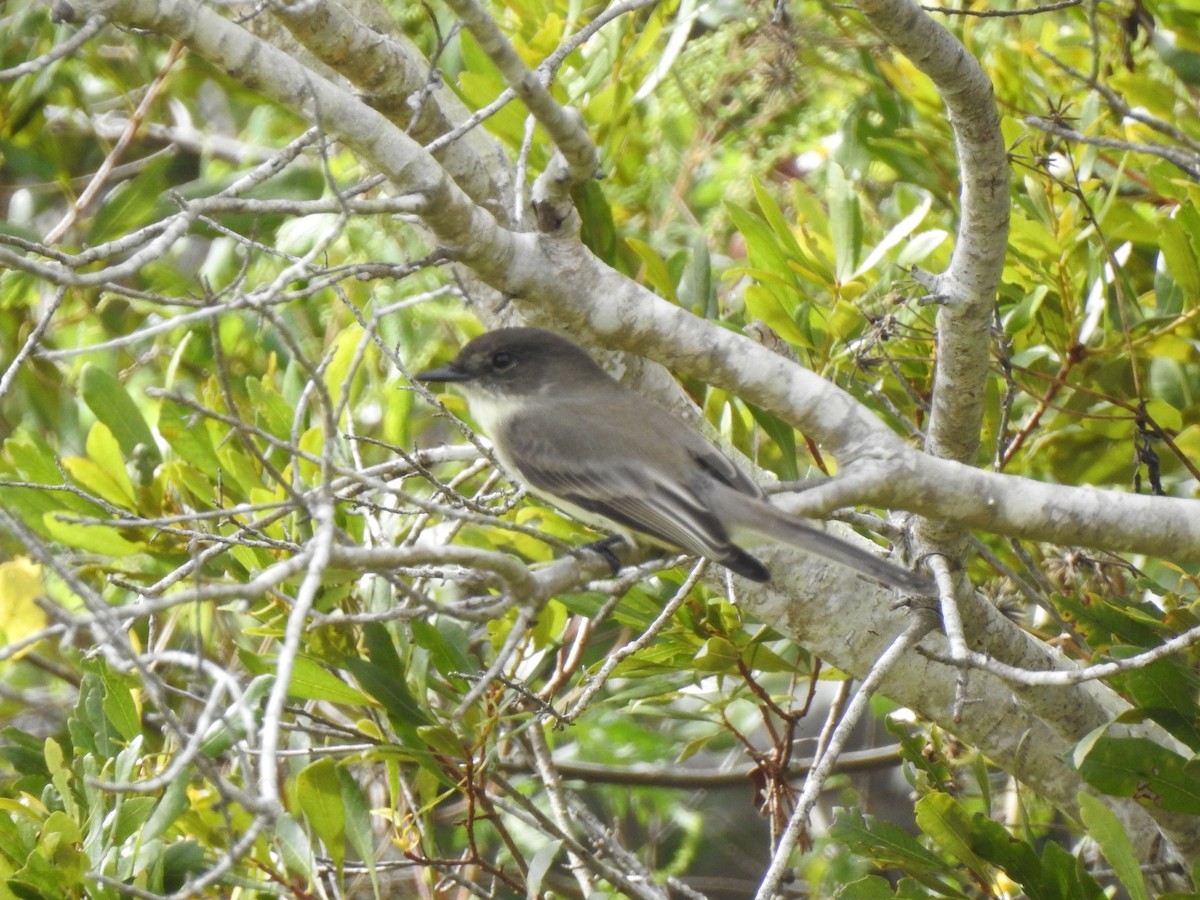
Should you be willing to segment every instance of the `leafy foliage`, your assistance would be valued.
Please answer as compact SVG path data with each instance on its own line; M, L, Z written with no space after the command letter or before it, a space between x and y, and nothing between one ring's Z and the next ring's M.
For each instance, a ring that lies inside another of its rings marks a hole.
M694 882L734 872L731 896L748 896L791 805L799 741L820 730L808 699L843 678L676 566L577 582L536 611L515 603L512 574L497 558L546 564L586 538L578 525L516 492L468 447L435 403L411 390L405 374L442 359L478 326L468 307L474 289L403 216L338 207L348 196L388 199L359 158L304 132L304 120L159 37L108 28L51 64L0 82L4 249L73 266L62 284L33 264L0 271L0 506L13 525L0 532L0 719L0 899L140 895L269 896L432 896L571 892L569 855L584 852L557 824L537 761L552 751L565 777L601 822L588 837L629 847L626 877ZM845 387L906 436L920 430L931 385L935 310L905 271L947 265L957 220L958 168L940 97L906 60L886 51L853 11L800 1L779 20L762 4L720 4L657 4L618 17L562 60L552 91L582 112L608 177L579 198L589 247L672 302L733 328L764 322L807 366ZM1045 480L1188 494L1200 475L1200 365L1194 352L1200 288L1200 179L1167 150L1197 154L1197 13L1184 3L996 17L947 17L993 78L1014 170L1012 235L994 320L997 341L980 464ZM1151 895L1135 849L1106 805L1086 794L1074 823L936 728L883 709L899 742L882 761L905 772L917 801L870 815L866 780L840 780L836 818L792 861L814 897L1098 897L1115 878L1133 898ZM990 540L970 574L1003 604L1018 605L1018 576L1048 598L1044 609L1020 610L1030 628L1088 660L1129 657L1196 626L1196 576L1165 561L1092 558L1076 550ZM1177 750L1103 731L1079 743L1074 764L1094 791L1200 815L1194 751L1200 748L1194 650L1110 681L1113 687L1182 744ZM807 436L712 387L688 384L707 417L759 464L787 479L835 466ZM488 105L506 85L479 45L442 10L391 11L471 110ZM601 11L574 4L522 0L495 7L496 20L525 61L541 61ZM70 37L45 6L16 3L0 36L0 69L41 56ZM541 172L553 149L513 101L482 124L500 148ZM676 598L680 607L632 656L615 656ZM154 250L111 278L88 275L150 245ZM1111 876L1075 848L1082 834L1095 839ZM331 545L340 549L313 584L307 564ZM615 863L594 895L627 891ZM709 805L682 791L702 784L720 798ZM750 773L731 786L715 767Z

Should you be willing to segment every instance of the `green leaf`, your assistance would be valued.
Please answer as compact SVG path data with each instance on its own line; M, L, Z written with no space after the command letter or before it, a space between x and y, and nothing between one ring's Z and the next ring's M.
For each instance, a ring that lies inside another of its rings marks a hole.
M345 839L360 861L367 865L369 876L375 889L375 895L379 896L379 886L376 880L374 837L371 825L369 808L364 794L351 773L341 766L336 771L345 818Z
M321 840L339 872L345 857L345 825L346 813L337 766L332 759L324 758L308 766L298 774L295 788L297 800L313 833Z
M204 846L198 840L184 840L169 844L162 855L163 890L170 893L178 892L189 878L205 869L208 861Z
M694 661L695 666L698 671L707 673L730 672L735 671L740 655L736 647L728 639L718 636L714 636L705 641L700 651L695 654Z
M95 462L112 480L118 487L123 498L121 504L133 506L135 502L134 488L126 468L119 445L109 428L101 422L96 422L90 430L86 443L86 449L89 459Z
M1090 897L1103 898L1103 893L1088 877L1082 883L1079 876L1082 870L1077 860L1053 843L1047 845L1046 851L1040 860L1031 844L1010 834L1003 826L981 814L974 814L970 824L970 842L973 850L989 863L1003 870L1010 879L1020 884L1029 900L1083 900ZM1061 853L1055 853L1051 848L1059 849Z
M27 481L50 485L62 484L65 480L56 463L56 455L42 437L20 428L11 437L4 441L3 448L5 453L16 467L19 474Z
M456 759L464 757L467 753L461 740L449 726L441 724L418 727L417 732L420 738L427 743L434 752Z
M247 395L251 402L254 424L263 431L283 440L291 439L293 411L276 389L272 374L261 378L248 378L245 383ZM345 378L345 366L339 374ZM351 349L355 345L350 341Z
M747 256L752 266L781 279L783 284L795 287L795 279L789 263L789 255L780 245L780 239L763 219L751 212L733 204L727 204L728 213L745 240Z
M307 700L322 700L335 703L359 706L371 706L374 702L362 692L327 670L318 661L299 654L294 661L292 675L288 688L289 696Z
M593 254L608 265L615 265L617 258L617 244L618 236L611 207L600 185L594 180L589 179L581 184L576 184L572 190L572 196L580 215L581 224L580 239Z
M1200 781L1197 777L1197 768L1182 757L1148 739L1102 736L1083 742L1076 749L1076 766L1087 784L1108 795L1136 798L1140 803L1151 805L1173 812L1200 815Z
M60 810L48 815L38 835L36 848L26 859L22 868L16 872L8 882L8 887L23 897L58 898L69 896L64 889L71 888L73 896L83 896L80 890L87 861L82 851L83 837L76 822Z
M841 809L830 831L830 837L843 843L854 852L872 859L882 867L894 867L902 870L943 896L962 898L968 896L944 881L947 868L944 861L924 847L913 835L890 823L866 818L860 809Z
M1071 594L1053 594L1051 600L1065 618L1081 631L1095 649L1102 649L1114 644L1126 644L1144 648L1154 646L1164 637L1171 637L1170 629L1161 621L1161 611L1148 609L1118 597L1089 594L1079 595Z
M957 859L983 881L990 883L993 878L986 863L971 847L972 828L970 815L960 803L945 793L933 793L921 798L915 806L915 816L918 826L935 841L937 845Z
M1195 717L1195 698L1200 687L1191 669L1176 657L1167 657L1147 666L1113 676L1113 685L1130 697L1140 712L1157 722L1194 750L1200 750L1200 730ZM1141 652L1141 648L1125 646L1111 648L1111 655L1116 659L1127 658Z
M881 261L889 251L906 239L921 223L928 214L932 204L932 196L923 192L920 204L899 222L893 226L880 242L873 247L870 253L854 272L852 277L857 278L869 271Z
M117 844L122 844L135 834L149 819L158 801L152 797L136 797L127 797L120 801L116 811L117 815L113 823L112 840ZM145 837L138 840L144 841Z
M91 363L86 363L80 373L80 389L82 397L97 419L105 424L117 440L127 462L140 458L147 460L151 469L162 461L153 435L148 425L123 385L105 370Z
M77 752L89 752L104 759L114 758L119 749L114 740L113 727L103 709L104 689L102 679L94 670L84 672L78 691L78 699L72 715L68 720L68 729Z
M719 314L716 305L716 295L713 283L712 264L705 236L697 233L690 242L688 258L677 289L680 304L703 318L714 318Z
M1158 221L1158 243L1167 267L1177 284L1186 296L1194 298L1200 295L1200 267L1190 241L1191 237L1182 221L1174 218L1163 218Z
M752 416L779 448L781 455L777 474L781 479L789 481L799 479L799 471L796 451L795 432L792 426L776 416L751 404L746 404Z
M159 412L158 427L163 436L179 458L210 477L216 477L221 466L204 420L202 416L168 399L164 399Z
M123 463L114 468L86 457L71 457L63 460L63 467L75 483L85 491L117 507L132 508L134 504L131 482L125 474ZM97 423L91 433L107 430L102 424ZM89 446L94 449L97 443L89 438ZM105 455L101 449L101 458Z
M753 178L752 185L756 201L774 237L776 245L785 259L802 260L805 256L793 233L791 225L771 195L758 178Z
M385 626L377 623L368 623L363 630L369 658L347 657L343 666L355 676L363 690L382 704L387 711L394 728L415 738L417 726L433 724L432 720L410 691L404 677L405 669Z
M224 715L210 727L201 744L200 751L211 758L227 751L236 741L245 737L245 726L241 716L233 715ZM257 675L244 691L240 701L244 708L252 709L266 697L274 683L275 677L273 673ZM253 655L247 652L238 654L242 658Z
M183 771L169 784L157 804L152 814L147 818L140 837L143 842L157 839L165 835L167 831L191 806L187 791L191 776L190 771Z
M836 894L837 900L890 900L897 896L893 891L889 882L884 878L872 875L851 882L841 887Z
M1086 829L1089 837L1095 840L1105 858L1130 896L1131 900L1150 900L1143 875L1132 844L1125 829L1117 817L1100 799L1081 791L1077 797L1080 809L1080 818Z
M811 342L805 332L798 327L789 308L789 304L781 302L777 293L760 284L751 284L746 287L744 294L747 312L751 318L761 320L787 342L801 346L810 346Z
M455 673L464 673L473 671L478 667L468 654L468 638L461 625L451 620L438 620L436 624L424 619L414 619L410 624L415 645L427 651L437 671L445 677L450 677Z
M99 207L86 237L89 244L98 245L125 235L165 212L165 198L171 185L168 180L172 159L168 156L149 157L134 177L115 184L111 193Z
M275 823L275 842L285 867L289 872L306 877L311 877L313 859L315 855L306 834L294 817L285 813Z
M635 238L626 238L626 242L643 263L645 280L658 294L673 303L678 303L675 282L671 275L663 258L649 245Z
M555 857L562 847L562 840L552 840L542 845L529 861L526 882L527 895L532 897L541 896L542 883Z
M63 768L64 753L60 744L52 738L41 739L9 725L0 729L0 759L4 760L18 774L44 780L49 777L54 767Z
M835 270L838 283L844 284L853 279L863 244L863 226L857 193L840 166L831 162L828 167L827 195L830 213L830 223L835 255Z
M106 526L68 522L60 518L58 513L47 513L42 517L42 522L47 531L53 539L66 546L111 557L125 557L141 552L146 549L145 543L128 541L114 528Z
M127 685L114 673L106 668L101 674L104 687L103 709L109 720L124 740L130 741L141 734L141 720L131 692Z

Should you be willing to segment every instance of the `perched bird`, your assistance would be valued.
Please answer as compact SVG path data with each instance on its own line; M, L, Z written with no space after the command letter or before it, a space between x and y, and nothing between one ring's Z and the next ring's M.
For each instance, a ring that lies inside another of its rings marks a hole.
M663 407L614 381L582 348L563 337L543 329L521 327L495 330L468 342L450 364L415 374L420 382L456 384L466 396L475 421L492 440L499 461L533 493L587 523L706 557L755 582L769 581L769 569L735 542L750 534L765 537L819 555L856 570L881 583L910 593L927 594L935 590L929 578L877 557L772 506L761 488L710 442Z

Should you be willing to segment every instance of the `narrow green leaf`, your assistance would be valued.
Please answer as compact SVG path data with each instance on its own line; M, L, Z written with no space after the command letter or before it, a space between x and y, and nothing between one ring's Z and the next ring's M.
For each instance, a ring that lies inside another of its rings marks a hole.
M467 752L460 739L449 726L441 724L418 727L417 732L421 739L425 741L434 752L456 759L466 756Z
M526 880L527 896L532 897L540 896L543 879L549 870L552 863L561 848L562 840L554 840L542 845L529 861L528 870Z
M758 178L753 178L752 184L756 200L763 216L771 230L781 253L788 258L799 260L804 259L804 254L794 236L791 225L771 195Z
M626 238L626 243L634 252L643 263L645 280L661 296L673 303L678 303L675 283L662 257L649 245L635 238Z
M377 898L379 895L379 886L376 879L375 855L369 808L365 796L351 773L339 766L336 771L341 795L342 805L345 812L345 839L360 861L366 864Z
M188 878L206 869L209 863L205 848L198 840L184 840L169 844L162 855L163 890L173 893L181 889Z
M292 677L288 687L289 696L307 700L321 700L336 703L360 706L373 706L373 701L362 692L327 670L318 661L302 655L296 657L293 666Z
M96 365L89 363L83 367L80 377L80 391L85 402L98 419L106 425L117 440L127 461L133 460L140 455L149 460L152 467L162 461L151 430L127 391L115 377Z
M746 404L753 418L780 449L781 455L778 474L781 479L788 481L799 479L799 470L797 460L795 434L793 427L776 416L751 404Z
M173 780L167 787L152 813L147 820L141 834L141 840L150 841L162 837L181 815L191 807L187 792L187 788L192 774L188 771L184 771Z
M727 204L727 209L732 220L745 241L748 259L753 267L767 271L795 287L795 279L788 262L788 255L780 246L778 237L764 220L754 213L732 204Z
M447 677L451 677L452 673L472 672L478 665L469 658L467 636L460 625L449 620L439 621L436 625L428 620L414 619L411 623L412 634L415 645L424 649L430 654L430 658L438 672Z
M1131 900L1150 900L1143 875L1131 842L1125 829L1117 817L1101 800L1081 791L1077 797L1080 809L1080 816L1089 837L1095 840L1105 858L1130 896Z
M294 817L285 813L275 823L275 840L285 867L289 872L310 878L315 855L310 842L299 823Z
M57 513L46 513L43 517L42 522L48 533L61 544L78 549L112 557L125 557L145 550L145 544L131 542L122 537L115 528L97 525L86 525L62 520Z
M337 767L332 759L324 758L308 766L297 775L296 792L297 799L310 827L322 842L340 873L345 854L345 809Z
M795 323L793 313L795 306L781 302L779 292L761 284L751 284L746 287L744 294L747 312L750 318L762 320L783 339L792 344L807 347L811 345L808 335Z
M844 284L852 279L861 253L863 241L863 229L858 196L841 167L832 161L828 167L827 195L830 214L830 224L835 256L835 269L838 282Z
M122 798L116 811L117 815L113 823L112 839L115 844L122 844L140 830L150 817L158 801L152 797L135 797Z
M344 667L353 674L363 690L380 702L389 713L393 726L414 736L416 726L433 724L430 716L420 705L409 689L404 677L406 670L385 627L376 623L365 625L363 631L369 658L348 657L344 662Z
M706 236L702 233L697 233L689 243L689 252L685 269L679 282L678 293L680 304L704 318L716 318L718 314L716 306L716 293L713 286L713 276L711 259L708 249Z
M1167 268L1186 296L1195 298L1200 295L1200 267L1190 242L1190 236L1181 220L1163 218L1158 221L1158 243Z

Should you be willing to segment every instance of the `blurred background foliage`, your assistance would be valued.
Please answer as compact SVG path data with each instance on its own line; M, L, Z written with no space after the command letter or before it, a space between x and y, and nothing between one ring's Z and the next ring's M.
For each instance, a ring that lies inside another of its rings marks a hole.
M458 597L438 565L374 574L328 569L301 642L286 715L285 815L230 857L254 814L230 787L254 791L254 733L302 571L264 592L170 605L120 620L135 653L162 660L154 679L93 646L99 615L81 589L116 611L145 596L246 583L305 546L323 453L337 468L335 524L344 539L369 546L454 542L546 562L586 537L578 525L525 499L474 462L435 469L472 508L528 530L426 515L445 490L397 462L397 453L462 441L437 408L409 391L405 373L442 360L482 327L470 313L470 288L405 217L306 210L372 175L342 146L317 142L239 196L262 204L207 211L115 280L60 286L33 265L0 271L0 505L53 550L59 569L36 563L19 534L0 531L1 722L0 897L119 897L118 882L164 895L232 860L208 896L433 895L438 877L470 896L473 882L516 897L548 837L521 805L537 793L527 733L546 711L528 695L496 688L457 708L476 675L513 639L507 677L537 692L552 672L566 672L551 701L561 712L616 646L645 629L688 577L687 568L553 599L533 624L511 608L492 620L434 610ZM565 58L553 89L581 112L603 153L605 178L578 197L589 247L669 300L735 329L761 320L801 359L916 440L931 387L935 310L906 269L942 270L953 248L959 189L953 139L938 95L907 61L889 52L854 11L831 3L679 2L627 12ZM979 464L1044 480L1194 496L1200 450L1196 311L1200 310L1200 9L1193 3L1119 2L941 17L991 74L1013 167L1011 240L995 317L994 365ZM711 897L747 897L769 853L768 831L786 811L791 741L821 724L800 714L809 688L823 698L842 677L701 586L651 643L626 661L571 728L547 733L557 757L612 768L612 778L576 772L596 813L656 877L676 876ZM185 204L213 197L301 137L306 123L157 36L107 28L50 65L0 81L0 241L32 261L96 252L80 276L123 259ZM906 779L841 775L829 807L843 807L833 828L815 827L796 874L811 896L1101 896L1070 850L1087 831L1130 896L1147 896L1131 854L1098 804L1083 823L1069 823L961 744L880 701L873 744L888 744L878 763ZM978 584L1050 638L1064 626L1020 602L1003 565L1033 582L1075 634L1078 654L1135 652L1194 625L1195 574L1153 559L1118 565L1076 551L987 538L970 571ZM718 389L688 384L710 420L760 465L787 479L836 468L812 441ZM386 10L471 109L488 104L505 86L478 47L442 7L399 4ZM1115 683L1141 711L1197 750L1196 661L1189 654ZM602 10L572 1L510 0L491 9L524 59L535 65ZM77 28L54 24L46 5L15 2L0 27L0 69L10 69L62 45ZM699 760L754 773L731 787L635 786L621 774L638 764L680 769ZM1148 749L1109 742L1089 777L1102 792L1123 793L1110 772L1146 764ZM524 109L512 102L482 125L515 160L526 140ZM193 766L170 769L187 736L170 720L206 726ZM1163 790L1189 796L1194 775L1171 758L1151 767L1173 773ZM548 160L548 141L536 130L526 159L531 178ZM570 667L560 658L581 628L595 629ZM163 783L130 793L105 787L166 774ZM1044 129L1030 116L1100 141L1085 144ZM573 888L555 868L543 889ZM354 477L369 470L396 490ZM34 353L18 357L44 320ZM339 612L379 620L338 623Z

